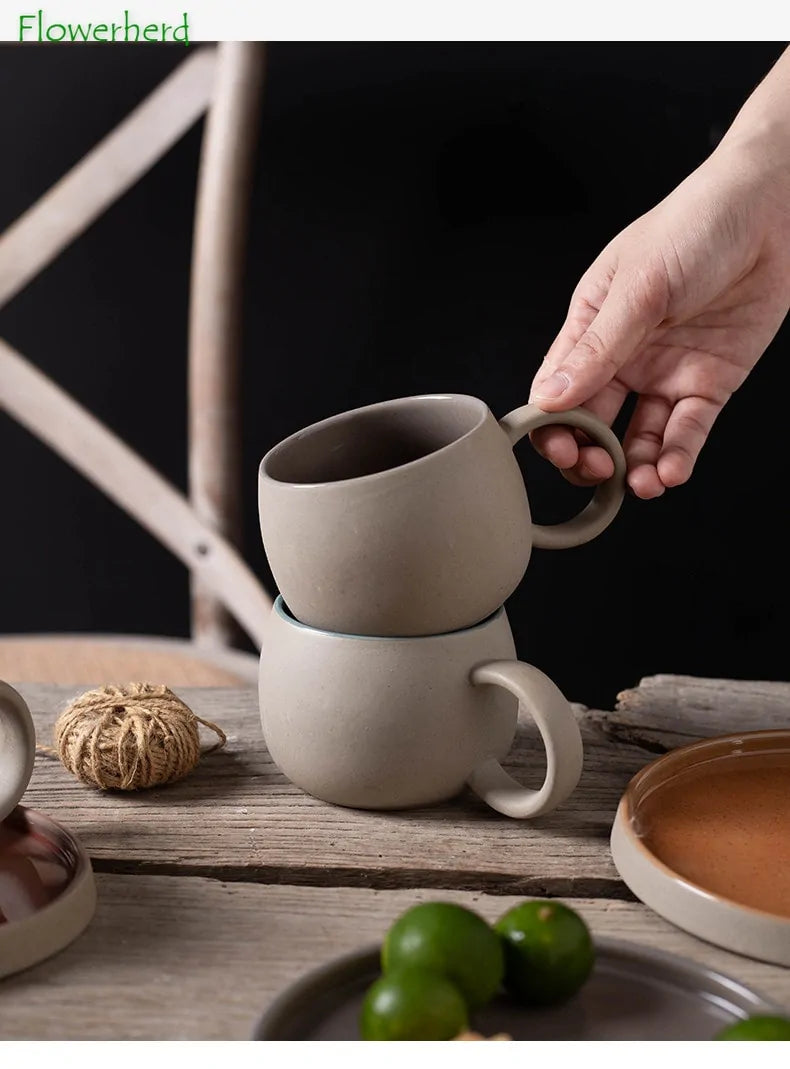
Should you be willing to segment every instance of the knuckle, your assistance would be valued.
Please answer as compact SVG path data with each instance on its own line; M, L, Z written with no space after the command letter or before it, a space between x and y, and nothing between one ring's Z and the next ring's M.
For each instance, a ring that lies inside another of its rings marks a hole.
M666 451L666 455L671 456L682 457L692 467L696 460L696 451L692 450L682 442L675 441Z
M596 360L605 356L605 349L604 344L598 333L594 329L590 328L580 338L576 346L576 351L585 357Z
M643 269L635 272L630 282L630 288L631 300L641 315L647 316L655 323L661 322L666 317L668 306L668 293L664 277L658 272L648 269Z
M610 354L605 343L599 334L593 329L588 329L579 340L575 348L574 358L572 362L578 366L593 363L603 370L610 371L612 376L620 370L620 365Z
M696 439L703 439L707 436L708 430L707 426L696 416L690 413L683 413L678 415L676 425L677 430L685 435L689 435Z
M639 435L640 440L649 444L655 447L661 447L663 444L663 435L653 430L642 430Z

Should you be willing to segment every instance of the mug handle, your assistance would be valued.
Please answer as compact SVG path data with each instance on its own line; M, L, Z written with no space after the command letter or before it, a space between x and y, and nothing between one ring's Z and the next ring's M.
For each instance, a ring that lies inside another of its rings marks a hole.
M496 759L488 758L475 769L467 782L472 790L491 807L504 815L518 819L531 818L551 811L568 798L577 786L583 768L583 749L580 731L569 703L553 682L537 668L520 661L491 661L478 666L472 671L470 679L474 685L494 685L502 687L519 699L519 710L528 709L541 734L546 752L546 775L542 787L537 791L523 787L505 771Z
M532 525L532 541L537 548L563 549L581 545L598 536L612 521L621 507L625 492L626 460L620 443L610 428L585 408L576 408L565 412L547 413L533 405L525 405L511 412L500 420L499 424L513 446L526 435L539 428L550 425L566 425L581 429L608 452L614 463L614 474L607 480L598 486L591 501L577 516L568 521L554 525Z
M27 787L32 774L35 756L35 729L28 707L18 692L0 680L0 821L6 818L17 805Z

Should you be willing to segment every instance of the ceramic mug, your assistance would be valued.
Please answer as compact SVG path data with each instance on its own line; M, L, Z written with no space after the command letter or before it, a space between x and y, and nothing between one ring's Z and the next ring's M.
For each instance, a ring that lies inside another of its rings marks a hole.
M0 821L4 820L16 807L26 789L32 774L35 756L35 730L29 710L21 696L9 685L0 680Z
M600 534L617 514L624 496L626 466L622 449L612 430L583 408L552 415L526 405L497 421L483 401L465 395L427 395L384 402L337 415L298 432L268 451L259 470L259 507L262 538L275 582L294 616L312 626L343 633L405 636L438 634L471 626L490 615L511 596L525 572L533 546L556 549L580 545ZM577 517L555 526L533 525L524 481L512 449L521 438L539 427L560 423L582 429L611 454L616 470Z
M512 634L504 608L474 627L442 635L405 638L344 635L309 627L297 621L278 597L263 635L259 688L262 726L269 753L284 774L307 793L337 805L367 809L399 809L433 804L455 797L467 783L490 807L512 818L534 817L552 810L573 792L582 770L582 740L571 708L556 686L539 670L517 660ZM499 764L512 745L520 708L533 716L546 749L546 780L537 792L521 786Z

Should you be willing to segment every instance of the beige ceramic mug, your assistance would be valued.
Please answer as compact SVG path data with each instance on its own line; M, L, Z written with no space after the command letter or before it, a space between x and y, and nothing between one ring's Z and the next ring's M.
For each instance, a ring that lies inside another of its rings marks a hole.
M29 710L21 696L9 685L0 680L0 822L9 815L20 801L32 774L35 756L35 730Z
M455 797L467 783L489 806L510 817L527 818L551 811L573 792L582 770L582 740L571 708L556 686L539 670L516 659L513 638L504 608L473 628L442 635L405 638L342 635L305 626L292 617L280 596L275 603L263 637L259 682L260 709L265 740L272 758L290 780L309 794L337 805L367 809L399 809L433 804ZM499 764L511 748L520 708L535 720L546 750L546 779L538 791L521 786Z
M508 599L525 573L532 547L563 548L580 545L601 533L618 512L624 495L626 465L621 446L610 429L585 409L550 415L533 406L523 406L497 421L483 401L465 395L428 395L394 400L347 412L301 430L270 450L260 463L259 506L262 537L273 576L291 611L304 623L341 633L408 636L438 634L467 627L487 617ZM536 428L560 422L583 430L610 452L616 470L577 517L555 526L533 525L523 477L511 448Z

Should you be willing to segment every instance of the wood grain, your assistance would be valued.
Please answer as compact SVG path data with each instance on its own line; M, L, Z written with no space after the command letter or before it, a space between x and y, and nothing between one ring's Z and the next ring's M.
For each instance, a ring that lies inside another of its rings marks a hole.
M24 803L53 813L78 834L101 871L210 875L229 880L376 887L449 887L511 893L630 897L612 865L607 844L615 808L629 777L652 756L638 747L614 743L603 735L581 707L577 707L585 743L585 769L578 790L558 812L533 821L512 821L497 815L470 794L442 806L405 813L380 814L341 809L310 798L289 783L272 762L263 742L254 690L176 688L197 714L218 723L229 735L227 750L208 756L188 779L167 788L131 794L101 793L77 782L57 761L39 757ZM41 741L49 742L56 714L75 689L24 685L19 688L31 706ZM542 748L536 730L523 731L507 765L525 782L534 783L543 776Z
M379 941L394 917L414 903L438 897L431 891L392 891L227 884L211 879L99 875L99 905L96 918L81 938L58 956L0 984L0 1036L4 1039L162 1039L207 1040L249 1038L256 1020L273 996L302 973L334 956ZM790 970L749 961L707 945L675 929L639 904L567 899L585 917L595 935L610 935L677 953L728 974L790 1009ZM492 920L520 899L445 891L440 897L470 906Z
M230 734L229 752L208 756L191 778L168 789L126 796L101 794L77 783L58 763L39 759L25 803L45 809L79 834L95 859L100 904L95 921L76 943L54 959L0 983L0 1039L246 1039L270 998L316 963L380 939L394 917L417 901L440 898L465 903L492 920L522 897L547 893L560 896L584 915L595 934L615 936L679 954L738 979L790 1010L790 971L732 955L677 930L642 905L628 900L608 858L608 832L616 802L628 777L673 736L742 728L747 710L762 727L782 720L787 691L770 684L735 685L660 677L623 696L617 716L637 731L626 739L611 731L610 714L576 708L586 742L587 768L578 792L561 811L542 821L523 823L496 817L468 796L434 810L384 816L335 809L303 796L276 771L262 743L255 692L232 689L179 689L198 714L219 722ZM44 739L72 689L32 685L21 685ZM531 752L533 733L526 731L515 754L533 776L541 765Z
M720 680L681 676L659 675L643 679L637 687L623 691L619 696L616 711L597 717L600 728L615 741L624 741L658 752L714 735L737 734L745 731L781 728L790 728L790 682Z

